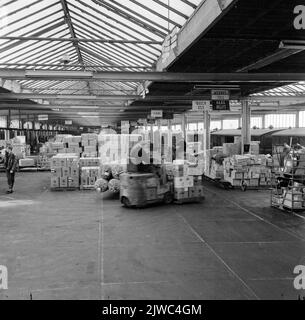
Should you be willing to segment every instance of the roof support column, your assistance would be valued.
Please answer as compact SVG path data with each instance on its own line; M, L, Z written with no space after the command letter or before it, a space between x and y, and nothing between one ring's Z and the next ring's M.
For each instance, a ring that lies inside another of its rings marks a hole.
M266 125L266 116L264 113L262 116L262 129L265 129Z
M296 114L296 119L295 128L299 128L300 122L300 111L297 111Z
M247 153L249 152L247 150L245 153L245 146L250 146L251 140L251 127L250 129L251 123L251 108L248 99L245 98L241 100L242 108L242 131L241 129L242 135L242 154Z

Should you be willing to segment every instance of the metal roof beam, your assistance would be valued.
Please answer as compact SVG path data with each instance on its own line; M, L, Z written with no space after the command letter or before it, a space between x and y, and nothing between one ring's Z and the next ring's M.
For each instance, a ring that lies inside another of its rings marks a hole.
M65 17L65 21L68 26L69 30L70 30L71 38L77 38L76 34L75 33L69 10L66 0L60 0L64 11ZM79 47L77 42L73 41L73 44L76 50L78 57L79 63L83 65L83 61L82 54Z
M166 69L174 63L178 58L182 54L217 22L232 6L237 0L226 0L222 1L222 6L218 1L212 0L207 0L202 2L188 22L184 26L178 33L177 38L177 46L169 52L168 58L164 59L162 55L157 62L157 70L161 71ZM188 1L183 1L189 5L191 5Z
M293 83L303 81L305 80L305 73L189 73L153 72L126 72L122 71L108 72L92 72L48 70L34 70L0 69L0 78L19 80L63 80L76 81L83 80L100 81L141 82L145 80L159 82L204 82L247 83L255 82L264 83L285 83L289 82Z
M45 41L66 42L82 42L89 43L87 42L100 43L104 43L117 44L115 43L124 44L157 44L162 45L161 41L139 40L116 39L108 39L104 38L96 39L98 38L93 39L85 38L59 38L41 37L29 36L25 37L21 36L17 37L18 36L12 37L14 36L0 36L0 40L12 40L10 41L16 40L24 42L29 41Z

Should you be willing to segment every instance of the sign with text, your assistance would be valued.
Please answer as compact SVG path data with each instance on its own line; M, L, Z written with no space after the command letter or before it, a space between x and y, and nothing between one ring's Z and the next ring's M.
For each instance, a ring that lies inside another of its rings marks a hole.
M151 117L155 119L158 118L163 118L163 110L151 110Z
M195 101L192 101L192 111L196 111L194 112L201 111L210 111L211 109L211 102L208 100L199 100Z
M213 111L230 111L230 101L228 100L213 100L212 103L212 107Z
M228 90L211 90L211 99L214 100L229 100L230 98L230 91Z
M48 121L48 115L38 115L38 121Z
M65 125L72 125L72 120L65 120Z

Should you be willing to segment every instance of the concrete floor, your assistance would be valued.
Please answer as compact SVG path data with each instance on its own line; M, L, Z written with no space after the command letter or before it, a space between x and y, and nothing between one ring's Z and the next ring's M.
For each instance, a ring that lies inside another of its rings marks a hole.
M0 172L0 265L7 265L9 274L9 290L0 291L0 299L193 299L297 299L300 293L293 288L293 270L296 265L305 264L305 219L269 208L269 191L226 191L205 183L206 200L200 204L161 206L138 210L124 209L117 199L110 194L100 195L94 192L49 192L49 173L21 173L17 175L16 192L9 196L5 195L6 186L4 174Z

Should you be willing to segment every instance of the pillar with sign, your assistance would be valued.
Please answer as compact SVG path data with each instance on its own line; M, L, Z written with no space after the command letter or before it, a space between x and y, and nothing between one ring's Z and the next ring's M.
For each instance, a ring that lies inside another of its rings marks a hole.
M251 110L249 102L246 98L241 100L242 108L242 154L251 152L250 151L251 135Z

